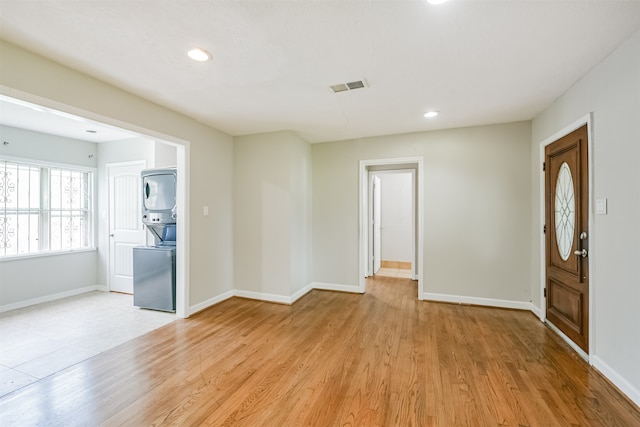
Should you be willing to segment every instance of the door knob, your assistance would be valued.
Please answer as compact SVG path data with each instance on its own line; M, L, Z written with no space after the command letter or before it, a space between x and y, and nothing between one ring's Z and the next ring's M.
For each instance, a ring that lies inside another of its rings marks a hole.
M574 254L582 257L585 258L588 256L588 251L585 249L581 249L583 250L578 250L574 251Z

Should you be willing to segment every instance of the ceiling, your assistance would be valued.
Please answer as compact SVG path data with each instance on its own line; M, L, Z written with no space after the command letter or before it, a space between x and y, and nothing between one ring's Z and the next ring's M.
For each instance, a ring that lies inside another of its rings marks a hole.
M82 117L20 100L6 96L0 94L0 124L40 132L97 143L129 139L139 135L105 124L92 121Z
M640 27L640 0L452 0L436 7L423 0L141 0L44 0L38 1L0 0L0 36L4 39L186 115L235 136L289 129L312 143L362 137L526 120L531 120ZM194 46L203 47L213 54L213 60L197 64L185 55ZM364 79L368 87L334 94L329 86ZM440 116L425 120L424 112L438 109Z

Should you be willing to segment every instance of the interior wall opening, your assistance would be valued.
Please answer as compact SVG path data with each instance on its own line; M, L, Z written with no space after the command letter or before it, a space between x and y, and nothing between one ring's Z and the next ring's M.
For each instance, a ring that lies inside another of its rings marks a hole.
M63 136L100 144L108 144L129 139L148 140L153 146L152 151L158 154L153 162L146 162L147 167L156 165L155 160L161 165L175 164L178 175L176 193L177 204L176 239L176 317L185 318L189 316L188 262L188 249L186 244L188 232L188 222L184 220L188 215L188 176L186 172L189 159L189 143L184 141L130 124L104 117L72 107L67 108L74 113L62 111L68 109L53 101L25 93L21 93L20 98L14 96L0 95L0 100L3 104L3 115L19 122L21 116L24 123L37 123L47 127L31 128L11 123L2 124L47 134ZM95 244L100 260L98 269L108 270L109 260L109 243L108 186L99 187L96 183L96 206L101 198L103 203L95 209ZM91 129L93 134L99 134L101 130L112 139L100 140L81 136L90 134L84 129ZM102 170L103 176L97 179L107 183L106 168ZM42 120L34 120L33 115L37 115ZM77 134L80 126L82 134ZM8 110L12 112L5 115ZM108 283L103 284L108 288Z
M401 227L410 240L408 250L405 246L401 251L399 256L403 258L409 258L410 268L410 278L418 281L418 298L423 300L422 265L423 242L422 235L422 214L423 204L420 192L422 177L422 157L360 161L360 278L359 285L361 293L366 291L366 277L375 274L382 265L382 239L384 235L384 226L380 229L385 220L381 218L382 205L376 206L376 199L383 200L382 193L376 190L376 183L382 188L382 181L379 177L392 176L408 178L409 188L404 187L406 194L399 196L411 204L410 208L400 214L411 218L406 218ZM397 223L386 230L391 233L399 231L394 229ZM401 260L387 260L391 261L403 261Z
M369 214L370 218L369 235L369 263L368 276L377 275L415 279L415 194L414 189L415 169L404 170L370 171L369 188L370 199Z

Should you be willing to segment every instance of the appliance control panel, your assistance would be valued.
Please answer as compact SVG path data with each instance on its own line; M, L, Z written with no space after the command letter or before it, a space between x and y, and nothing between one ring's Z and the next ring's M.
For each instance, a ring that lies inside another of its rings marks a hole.
M149 212L144 214L143 213L142 222L146 224L168 224L176 222L176 213L154 212Z

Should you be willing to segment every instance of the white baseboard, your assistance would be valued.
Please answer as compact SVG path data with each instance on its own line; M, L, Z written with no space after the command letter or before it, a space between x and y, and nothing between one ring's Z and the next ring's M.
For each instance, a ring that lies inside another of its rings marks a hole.
M631 384L623 377L597 356L592 356L593 367L599 371L623 393L638 406L640 406L640 390L639 390Z
M358 286L332 284L316 282L312 282L291 296L280 295L243 290L233 290L193 306L190 309L190 315L207 308L224 300L236 296L256 300L290 305L294 303L313 289L329 290L353 293L362 293Z
M474 305L494 307L514 309L533 311L534 306L530 302L506 300L486 298L464 296L433 293L423 293L422 295L424 300L431 301Z
M547 319L545 320L545 324L564 341L568 345L575 351L577 355L581 357L587 363L591 364L590 360L590 356L557 327Z
M222 294L204 301L193 306L189 307L189 315L192 315L209 307L219 303L230 298L234 296L234 290L230 290Z
M338 291L352 293L363 293L359 286L351 285L347 285L335 284L319 282L313 282L309 285L314 289L325 290Z
M305 295L313 289L312 284L310 283L300 290L294 294L291 298L291 302L292 304Z
M43 303L57 300L93 291L107 291L107 287L103 285L93 285L53 294L31 299L17 302L0 306L0 313L18 309Z
M241 290L235 290L233 295L240 297L257 300L278 303L290 305L292 304L292 297L274 294L264 293L251 291Z
M262 301L280 303L290 305L313 289L311 283L290 297L280 295L240 290L231 290L190 307L189 316L205 309L221 302L235 296Z
M541 309L536 306L532 303L531 302L529 303L530 307L530 311L537 317L542 321L544 321L544 319L542 317L542 313Z

